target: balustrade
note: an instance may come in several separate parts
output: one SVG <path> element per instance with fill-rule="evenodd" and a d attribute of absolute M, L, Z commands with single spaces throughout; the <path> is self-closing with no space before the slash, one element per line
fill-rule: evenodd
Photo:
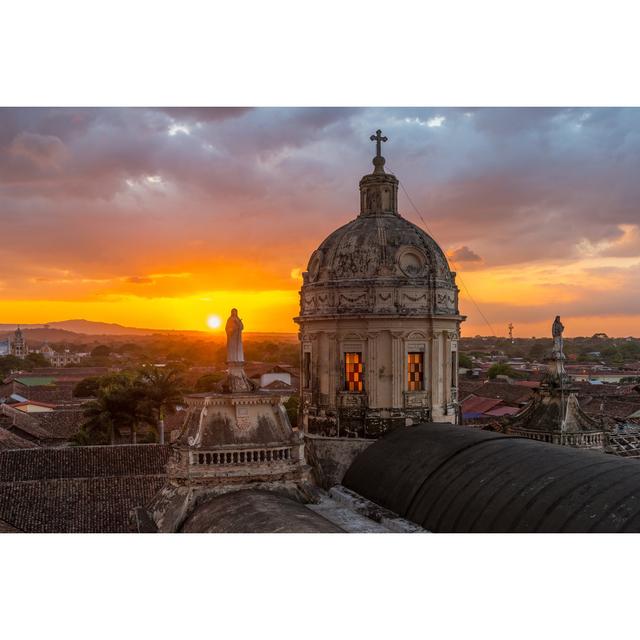
<path fill-rule="evenodd" d="M 211 451 L 193 452 L 190 457 L 190 465 L 209 466 L 213 465 L 220 466 L 227 465 L 250 464 L 257 464 L 287 461 L 292 460 L 292 447 L 280 447 L 276 448 L 241 450 L 219 451 Z"/>

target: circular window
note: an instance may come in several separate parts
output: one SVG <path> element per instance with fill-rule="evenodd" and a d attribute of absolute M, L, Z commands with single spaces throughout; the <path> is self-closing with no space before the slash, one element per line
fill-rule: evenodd
<path fill-rule="evenodd" d="M 415 277 L 421 275 L 424 271 L 426 262 L 421 252 L 413 248 L 401 250 L 398 256 L 398 263 L 402 272 L 408 276 Z"/>

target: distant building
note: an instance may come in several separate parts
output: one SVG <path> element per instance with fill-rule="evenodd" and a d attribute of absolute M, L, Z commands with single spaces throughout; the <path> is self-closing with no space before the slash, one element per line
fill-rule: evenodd
<path fill-rule="evenodd" d="M 57 352 L 47 344 L 39 349 L 34 349 L 29 347 L 19 326 L 13 335 L 0 342 L 0 356 L 11 355 L 18 358 L 23 359 L 31 353 L 39 353 L 50 362 L 53 367 L 63 367 L 72 364 L 78 364 L 85 354 L 73 353 L 68 350 L 61 352 Z"/>
<path fill-rule="evenodd" d="M 79 364 L 82 358 L 81 354 L 70 352 L 68 349 L 63 352 L 56 352 L 46 343 L 39 351 L 51 364 L 54 367 L 63 367 L 72 364 Z"/>
<path fill-rule="evenodd" d="M 11 355 L 20 358 L 24 358 L 29 352 L 22 330 L 18 327 L 12 336 L 8 336 L 0 345 L 0 355 Z"/>
<path fill-rule="evenodd" d="M 22 411 L 25 413 L 41 413 L 52 412 L 56 408 L 55 404 L 41 402 L 37 401 L 29 400 L 28 400 L 10 405 L 15 409 Z"/>

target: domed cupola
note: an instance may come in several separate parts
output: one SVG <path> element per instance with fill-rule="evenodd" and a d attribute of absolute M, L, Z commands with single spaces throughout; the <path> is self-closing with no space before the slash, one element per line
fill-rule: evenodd
<path fill-rule="evenodd" d="M 301 295 L 301 316 L 343 314 L 351 311 L 377 313 L 420 313 L 457 314 L 457 289 L 445 255 L 436 242 L 424 231 L 398 214 L 397 199 L 399 181 L 395 176 L 384 171 L 385 158 L 380 155 L 380 143 L 387 140 L 379 131 L 370 139 L 376 141 L 378 153 L 373 160 L 374 171 L 360 179 L 360 213 L 358 217 L 330 234 L 312 255 L 304 274 Z M 359 292 L 355 297 L 351 287 L 357 288 Z"/>
<path fill-rule="evenodd" d="M 329 235 L 311 255 L 300 292 L 300 314 L 295 320 L 300 325 L 302 382 L 301 399 L 302 422 L 307 433 L 324 436 L 373 438 L 391 428 L 429 420 L 457 422 L 457 339 L 459 334 L 458 289 L 444 253 L 433 238 L 398 213 L 398 178 L 384 170 L 385 160 L 381 154 L 381 143 L 387 141 L 379 129 L 370 139 L 377 144 L 373 172 L 360 179 L 360 212 L 357 217 Z"/>
<path fill-rule="evenodd" d="M 397 195 L 399 182 L 395 176 L 384 171 L 385 158 L 381 154 L 381 142 L 387 142 L 387 137 L 382 135 L 379 129 L 370 139 L 376 142 L 377 155 L 373 160 L 374 172 L 363 177 L 360 182 L 360 194 L 361 198 L 360 215 L 377 215 L 385 213 L 397 214 Z"/>

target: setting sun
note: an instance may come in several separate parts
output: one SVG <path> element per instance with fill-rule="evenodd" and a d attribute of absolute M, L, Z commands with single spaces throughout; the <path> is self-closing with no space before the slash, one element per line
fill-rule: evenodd
<path fill-rule="evenodd" d="M 215 315 L 212 315 L 208 317 L 207 321 L 207 325 L 208 325 L 210 329 L 215 329 L 213 330 L 220 328 L 221 324 L 221 320 L 219 316 Z"/>

